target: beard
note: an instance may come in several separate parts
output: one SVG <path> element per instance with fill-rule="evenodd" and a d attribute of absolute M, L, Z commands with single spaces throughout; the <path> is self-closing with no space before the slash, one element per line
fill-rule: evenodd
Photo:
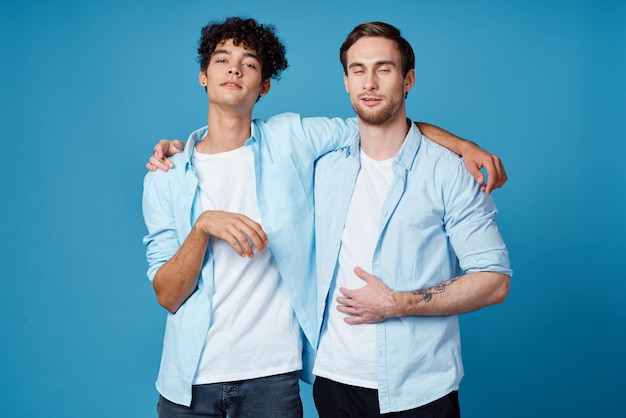
<path fill-rule="evenodd" d="M 383 126 L 391 124 L 399 116 L 405 118 L 401 111 L 404 101 L 403 96 L 398 97 L 393 97 L 381 107 L 380 105 L 373 108 L 365 106 L 361 103 L 360 98 L 351 98 L 351 104 L 354 110 L 361 121 L 368 125 L 375 126 Z"/>

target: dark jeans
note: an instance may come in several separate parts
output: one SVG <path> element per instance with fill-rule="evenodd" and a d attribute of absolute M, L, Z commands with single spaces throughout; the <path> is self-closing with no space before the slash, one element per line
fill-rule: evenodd
<path fill-rule="evenodd" d="M 336 382 L 325 378 L 315 377 L 313 389 L 313 396 L 320 418 L 452 418 L 460 418 L 460 410 L 458 400 L 458 392 L 454 391 L 443 397 L 432 402 L 414 409 L 384 414 L 380 414 L 377 390 L 357 387 Z"/>
<path fill-rule="evenodd" d="M 161 396 L 157 407 L 159 418 L 180 418 L 185 417 L 228 418 L 302 418 L 303 412 L 299 391 L 299 371 L 290 373 L 254 379 L 224 383 L 197 385 L 192 386 L 192 402 L 190 407 L 173 403 Z"/>

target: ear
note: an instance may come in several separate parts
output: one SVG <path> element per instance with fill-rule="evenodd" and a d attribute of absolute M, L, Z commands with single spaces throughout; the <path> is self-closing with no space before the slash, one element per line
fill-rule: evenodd
<path fill-rule="evenodd" d="M 413 87 L 415 83 L 415 77 L 416 77 L 414 69 L 410 69 L 407 74 L 404 80 L 404 90 L 405 94 L 409 92 Z"/>
<path fill-rule="evenodd" d="M 269 91 L 271 87 L 271 83 L 270 79 L 269 79 L 262 81 L 260 88 L 259 95 L 262 96 L 266 95 Z"/>
<path fill-rule="evenodd" d="M 204 71 L 200 71 L 198 77 L 199 78 L 199 82 L 202 86 L 206 87 L 207 83 L 207 77 L 205 72 Z"/>
<path fill-rule="evenodd" d="M 343 76 L 344 86 L 347 93 L 349 93 L 348 82 L 348 77 L 346 73 L 344 72 Z"/>

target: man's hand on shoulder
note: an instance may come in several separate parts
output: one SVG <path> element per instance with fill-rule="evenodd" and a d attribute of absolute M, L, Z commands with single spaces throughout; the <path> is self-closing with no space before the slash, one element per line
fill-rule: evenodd
<path fill-rule="evenodd" d="M 495 189 L 502 187 L 508 179 L 503 163 L 497 155 L 489 153 L 481 148 L 476 144 L 470 141 L 466 141 L 467 145 L 463 148 L 462 156 L 467 169 L 481 186 L 481 190 L 488 194 Z M 485 168 L 487 175 L 487 182 L 485 185 L 485 177 L 481 169 Z"/>
<path fill-rule="evenodd" d="M 146 164 L 146 168 L 150 171 L 155 171 L 159 169 L 166 172 L 175 165 L 168 158 L 183 151 L 185 145 L 185 141 L 175 140 L 171 140 L 161 139 L 155 146 L 153 155 L 149 158 L 149 162 Z"/>
<path fill-rule="evenodd" d="M 414 122 L 424 135 L 440 145 L 463 157 L 467 169 L 481 186 L 481 190 L 489 194 L 492 190 L 502 187 L 508 179 L 502 163 L 499 157 L 486 151 L 479 147 L 476 143 L 459 137 L 441 128 L 431 124 L 422 122 Z M 485 177 L 481 169 L 485 168 L 487 175 L 487 184 L 485 184 Z"/>

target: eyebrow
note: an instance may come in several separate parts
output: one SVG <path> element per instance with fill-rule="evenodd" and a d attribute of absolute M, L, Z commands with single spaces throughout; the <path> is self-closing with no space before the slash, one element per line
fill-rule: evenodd
<path fill-rule="evenodd" d="M 225 49 L 217 49 L 213 52 L 213 56 L 220 54 L 232 55 L 232 51 Z M 261 62 L 259 57 L 255 54 L 250 52 L 244 52 L 243 56 L 247 57 L 252 58 L 259 62 L 260 63 Z"/>
<path fill-rule="evenodd" d="M 391 60 L 379 60 L 381 61 L 376 61 L 375 65 L 377 66 L 386 65 L 391 65 L 395 67 L 397 65 Z M 351 63 L 348 67 L 350 69 L 356 67 L 361 67 L 365 66 L 365 64 L 358 62 L 353 62 L 355 63 Z"/>

